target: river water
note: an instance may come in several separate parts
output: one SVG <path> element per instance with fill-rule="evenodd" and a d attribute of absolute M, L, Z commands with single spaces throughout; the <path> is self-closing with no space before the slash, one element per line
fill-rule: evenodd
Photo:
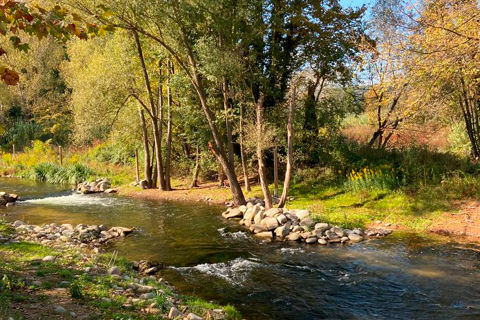
<path fill-rule="evenodd" d="M 23 201 L 16 206 L 0 209 L 0 214 L 8 220 L 21 220 L 32 224 L 53 223 L 70 223 L 103 224 L 110 226 L 137 227 L 139 231 L 125 239 L 115 242 L 109 248 L 132 260 L 146 259 L 159 262 L 166 266 L 160 274 L 185 294 L 192 294 L 223 304 L 234 304 L 247 319 L 480 319 L 480 265 L 478 253 L 467 246 L 447 242 L 442 239 L 397 232 L 387 238 L 350 245 L 321 246 L 296 243 L 264 243 L 243 231 L 234 223 L 223 220 L 220 215 L 223 208 L 202 203 L 160 202 L 138 200 L 112 195 L 74 195 L 63 187 L 11 179 L 0 179 L 0 191 L 19 193 Z"/>

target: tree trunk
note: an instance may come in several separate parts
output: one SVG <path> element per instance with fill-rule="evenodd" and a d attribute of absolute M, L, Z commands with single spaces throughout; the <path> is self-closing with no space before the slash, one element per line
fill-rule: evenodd
<path fill-rule="evenodd" d="M 200 167 L 200 155 L 199 146 L 197 145 L 196 155 L 194 172 L 193 175 L 192 181 L 190 185 L 190 188 L 198 187 L 198 178 Z"/>
<path fill-rule="evenodd" d="M 165 172 L 165 187 L 167 191 L 171 190 L 171 179 L 170 175 L 171 167 L 171 155 L 172 133 L 172 103 L 171 82 L 171 77 L 173 73 L 173 63 L 170 61 L 168 61 L 167 66 L 168 71 L 167 86 L 167 134 L 166 149 Z"/>
<path fill-rule="evenodd" d="M 195 73 L 191 79 L 199 98 L 202 109 L 205 115 L 211 131 L 215 144 L 210 147 L 221 164 L 223 169 L 227 176 L 232 194 L 234 205 L 242 205 L 246 203 L 241 187 L 239 183 L 232 163 L 228 159 L 224 149 L 223 144 L 215 123 L 215 118 L 208 105 L 205 92 L 199 75 Z"/>
<path fill-rule="evenodd" d="M 251 190 L 249 181 L 247 164 L 245 158 L 243 140 L 243 109 L 241 105 L 240 104 L 240 108 L 239 129 L 240 149 L 240 153 L 242 166 L 244 178 L 245 189 L 246 191 L 250 191 Z"/>
<path fill-rule="evenodd" d="M 147 187 L 149 188 L 151 187 L 152 177 L 152 172 L 150 164 L 150 153 L 148 139 L 146 123 L 144 115 L 144 110 L 139 107 L 138 109 L 141 122 L 142 134 L 144 149 L 144 173 L 145 179 L 147 182 Z"/>
<path fill-rule="evenodd" d="M 223 168 L 220 162 L 218 164 L 218 187 L 225 187 L 225 178 L 226 178 L 225 174 L 223 170 Z"/>
<path fill-rule="evenodd" d="M 274 151 L 274 197 L 277 198 L 278 198 L 278 158 L 277 147 L 275 144 Z"/>
<path fill-rule="evenodd" d="M 231 122 L 229 118 L 229 111 L 231 107 L 231 104 L 228 84 L 226 79 L 224 76 L 222 86 L 223 100 L 225 115 L 225 120 L 227 140 L 228 152 L 228 158 L 232 165 L 234 165 L 234 158 L 233 141 L 231 125 Z"/>
<path fill-rule="evenodd" d="M 265 205 L 265 209 L 272 208 L 272 198 L 266 177 L 266 172 L 265 165 L 263 157 L 263 148 L 262 141 L 263 129 L 264 101 L 264 97 L 262 94 L 256 102 L 256 117 L 257 137 L 256 150 L 258 161 L 258 170 L 260 181 L 261 186 L 264 197 Z"/>
<path fill-rule="evenodd" d="M 162 63 L 160 60 L 158 63 L 158 74 L 159 82 L 158 86 L 157 99 L 156 118 L 152 119 L 156 149 L 156 157 L 159 185 L 160 190 L 165 190 L 166 188 L 164 173 L 162 154 L 162 144 L 163 110 L 163 93 L 162 70 Z"/>
<path fill-rule="evenodd" d="M 281 197 L 278 206 L 280 208 L 284 208 L 288 194 L 293 167 L 293 149 L 294 129 L 293 124 L 294 120 L 295 102 L 296 90 L 296 86 L 297 85 L 293 84 L 291 96 L 290 100 L 288 120 L 287 125 L 287 160 L 286 171 L 285 175 L 284 184 Z"/>

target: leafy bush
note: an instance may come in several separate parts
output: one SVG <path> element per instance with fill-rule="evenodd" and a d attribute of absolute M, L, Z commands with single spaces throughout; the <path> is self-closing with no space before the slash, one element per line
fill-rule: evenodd
<path fill-rule="evenodd" d="M 76 280 L 72 282 L 69 289 L 71 297 L 75 299 L 79 299 L 83 298 L 82 287 L 80 281 Z"/>

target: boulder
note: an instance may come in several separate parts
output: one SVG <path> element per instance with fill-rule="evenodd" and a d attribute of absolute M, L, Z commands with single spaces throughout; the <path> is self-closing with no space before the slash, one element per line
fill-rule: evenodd
<path fill-rule="evenodd" d="M 268 230 L 272 230 L 276 229 L 279 225 L 278 221 L 276 218 L 272 217 L 266 217 L 261 221 L 261 225 L 265 227 Z"/>
<path fill-rule="evenodd" d="M 314 228 L 316 231 L 321 230 L 319 231 L 323 232 L 329 229 L 330 227 L 328 223 L 316 223 Z"/>
<path fill-rule="evenodd" d="M 256 224 L 260 224 L 260 222 L 261 222 L 263 218 L 264 220 L 265 215 L 263 210 L 259 210 L 261 211 L 258 211 L 254 218 L 255 225 Z"/>
<path fill-rule="evenodd" d="M 307 229 L 312 229 L 314 227 L 315 223 L 311 218 L 306 218 L 302 220 L 301 219 L 300 225 Z"/>
<path fill-rule="evenodd" d="M 273 237 L 273 233 L 270 231 L 262 231 L 264 232 L 259 232 L 255 234 L 255 236 L 263 239 L 272 239 Z"/>
<path fill-rule="evenodd" d="M 183 314 L 175 307 L 171 307 L 171 308 L 168 315 L 168 319 L 174 319 L 178 318 L 183 317 Z"/>
<path fill-rule="evenodd" d="M 300 220 L 303 220 L 309 217 L 310 215 L 310 211 L 308 210 L 293 209 L 295 210 L 291 210 L 291 213 L 296 215 Z"/>
<path fill-rule="evenodd" d="M 278 215 L 283 212 L 283 209 L 281 208 L 271 208 L 265 211 L 265 216 L 270 217 L 274 217 Z"/>
<path fill-rule="evenodd" d="M 243 214 L 241 210 L 237 208 L 231 208 L 227 214 L 226 213 L 225 218 L 229 219 L 232 218 L 239 218 L 243 217 Z"/>
<path fill-rule="evenodd" d="M 115 266 L 112 267 L 108 270 L 108 274 L 113 275 L 120 275 L 121 273 L 119 268 Z"/>
<path fill-rule="evenodd" d="M 301 238 L 300 233 L 296 232 L 295 232 L 288 234 L 285 239 L 288 241 L 299 241 Z"/>
<path fill-rule="evenodd" d="M 327 240 L 326 240 L 322 238 L 320 238 L 319 240 L 318 238 L 318 243 L 322 245 L 326 245 L 328 243 Z"/>
<path fill-rule="evenodd" d="M 257 233 L 267 231 L 267 230 L 263 225 L 259 224 L 252 224 L 249 229 L 254 233 Z"/>
<path fill-rule="evenodd" d="M 317 237 L 315 236 L 311 236 L 309 237 L 304 241 L 308 244 L 312 244 L 317 242 Z"/>
<path fill-rule="evenodd" d="M 149 187 L 148 181 L 146 180 L 142 180 L 139 182 L 139 186 L 143 189 L 148 189 Z"/>
<path fill-rule="evenodd" d="M 354 243 L 360 242 L 364 239 L 363 238 L 362 236 L 355 233 L 350 233 L 348 236 L 349 240 Z"/>
<path fill-rule="evenodd" d="M 260 211 L 260 207 L 255 205 L 256 206 L 252 206 L 245 211 L 244 218 L 245 221 L 252 221 L 257 213 Z"/>
<path fill-rule="evenodd" d="M 287 236 L 290 232 L 290 223 L 286 223 L 285 225 L 278 227 L 275 229 L 275 233 L 276 237 L 283 238 Z"/>
<path fill-rule="evenodd" d="M 115 193 L 117 193 L 117 190 L 112 188 L 109 188 L 105 190 L 104 193 L 110 194 Z"/>
<path fill-rule="evenodd" d="M 288 221 L 287 217 L 283 214 L 280 214 L 276 217 L 279 223 L 279 224 L 283 225 L 284 224 Z"/>
<path fill-rule="evenodd" d="M 186 318 L 188 320 L 201 320 L 203 319 L 199 316 L 193 313 L 189 313 Z"/>

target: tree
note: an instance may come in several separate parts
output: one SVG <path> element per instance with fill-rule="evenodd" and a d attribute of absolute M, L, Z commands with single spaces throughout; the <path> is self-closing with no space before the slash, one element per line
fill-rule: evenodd
<path fill-rule="evenodd" d="M 84 27 L 83 22 L 78 15 L 71 13 L 63 7 L 57 5 L 50 9 L 46 9 L 36 5 L 31 7 L 26 3 L 14 0 L 4 0 L 0 5 L 0 36 L 6 36 L 11 35 L 9 39 L 16 50 L 25 51 L 29 51 L 29 44 L 23 41 L 20 37 L 26 34 L 31 35 L 36 35 L 39 40 L 47 36 L 51 36 L 60 41 L 65 42 L 73 36 L 78 38 L 85 39 L 89 36 L 104 34 L 108 27 L 98 28 L 95 25 L 86 23 Z M 19 76 L 17 72 L 4 65 L 0 65 L 0 76 L 3 82 L 8 85 L 16 85 L 19 80 Z M 0 46 L 0 57 L 7 55 L 7 51 Z"/>
<path fill-rule="evenodd" d="M 411 32 L 408 45 L 409 57 L 405 61 L 412 83 L 412 104 L 419 110 L 433 110 L 437 114 L 443 109 L 450 113 L 459 113 L 463 118 L 466 131 L 470 140 L 472 156 L 476 158 L 480 157 L 480 68 L 480 18 L 480 11 L 477 1 L 473 0 L 462 1 L 458 0 L 441 0 L 437 1 L 426 1 L 420 6 L 414 8 L 406 13 L 409 18 L 409 28 Z"/>

